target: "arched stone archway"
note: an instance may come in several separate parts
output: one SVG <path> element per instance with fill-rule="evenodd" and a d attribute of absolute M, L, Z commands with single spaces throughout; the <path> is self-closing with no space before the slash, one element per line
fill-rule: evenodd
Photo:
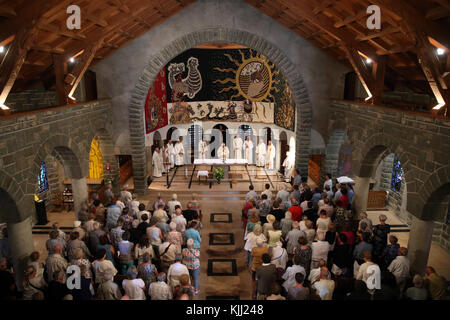
<path fill-rule="evenodd" d="M 306 86 L 301 75 L 295 65 L 278 47 L 261 37 L 251 33 L 241 30 L 217 27 L 193 32 L 175 40 L 150 59 L 141 76 L 132 94 L 132 98 L 129 107 L 130 142 L 133 159 L 133 166 L 135 191 L 140 194 L 145 193 L 146 187 L 146 163 L 144 147 L 145 143 L 144 112 L 144 104 L 147 93 L 160 69 L 174 57 L 186 50 L 201 44 L 215 42 L 231 42 L 247 46 L 268 57 L 281 71 L 288 81 L 293 93 L 294 102 L 297 107 L 296 128 L 297 141 L 296 152 L 296 166 L 303 172 L 307 173 L 312 119 L 312 110 Z"/>

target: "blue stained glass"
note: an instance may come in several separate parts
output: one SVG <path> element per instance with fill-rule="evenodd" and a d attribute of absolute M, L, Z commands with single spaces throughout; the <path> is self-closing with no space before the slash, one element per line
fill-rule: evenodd
<path fill-rule="evenodd" d="M 45 162 L 42 162 L 42 163 L 39 174 L 38 175 L 38 193 L 42 193 L 48 191 L 49 189 L 47 173 L 46 165 Z"/>
<path fill-rule="evenodd" d="M 398 192 L 400 191 L 401 185 L 403 178 L 403 170 L 400 162 L 397 156 L 395 154 L 394 158 L 392 175 L 391 182 L 391 189 Z"/>

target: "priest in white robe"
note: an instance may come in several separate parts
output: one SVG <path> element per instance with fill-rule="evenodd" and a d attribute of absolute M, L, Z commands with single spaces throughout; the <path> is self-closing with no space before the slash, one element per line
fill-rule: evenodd
<path fill-rule="evenodd" d="M 245 141 L 244 144 L 244 160 L 245 158 L 248 162 L 248 164 L 252 164 L 253 160 L 253 146 L 254 148 L 252 141 L 250 140 L 250 136 L 247 136 Z"/>
<path fill-rule="evenodd" d="M 235 136 L 233 140 L 234 155 L 235 159 L 242 159 L 242 152 L 243 142 L 241 138 L 237 136 Z"/>
<path fill-rule="evenodd" d="M 184 164 L 184 149 L 183 145 L 180 140 L 178 140 L 175 145 L 175 165 L 178 166 L 183 166 Z"/>
<path fill-rule="evenodd" d="M 266 157 L 265 165 L 267 169 L 273 170 L 275 166 L 275 162 L 276 152 L 275 148 L 271 141 L 269 139 L 268 143 Z"/>
<path fill-rule="evenodd" d="M 259 167 L 263 167 L 265 166 L 266 158 L 266 146 L 264 142 L 262 141 L 261 140 L 256 149 L 256 165 Z"/>
<path fill-rule="evenodd" d="M 209 148 L 206 141 L 202 140 L 201 139 L 199 146 L 199 155 L 201 160 L 207 159 L 208 151 Z"/>
<path fill-rule="evenodd" d="M 163 168 L 161 155 L 159 151 L 159 148 L 157 147 L 154 152 L 152 157 L 153 171 L 153 177 L 159 178 L 157 177 L 162 177 L 162 172 Z"/>
<path fill-rule="evenodd" d="M 286 157 L 282 165 L 284 168 L 284 173 L 285 181 L 290 183 L 291 179 L 294 166 L 294 162 L 292 161 L 291 152 L 287 151 L 289 152 L 286 152 Z"/>
<path fill-rule="evenodd" d="M 170 165 L 170 169 L 174 168 L 175 164 L 175 157 L 176 155 L 174 146 L 171 139 L 170 141 L 169 139 L 168 143 L 168 147 L 169 161 L 171 163 Z"/>
<path fill-rule="evenodd" d="M 163 163 L 163 168 L 162 172 L 165 173 L 168 171 L 166 165 L 164 165 L 165 161 L 167 163 L 169 160 L 168 144 L 164 145 L 160 152 L 161 154 L 162 161 Z"/>
<path fill-rule="evenodd" d="M 224 144 L 226 143 L 222 143 L 222 144 L 219 148 L 217 153 L 218 157 L 218 159 L 228 159 L 229 157 L 229 148 Z"/>

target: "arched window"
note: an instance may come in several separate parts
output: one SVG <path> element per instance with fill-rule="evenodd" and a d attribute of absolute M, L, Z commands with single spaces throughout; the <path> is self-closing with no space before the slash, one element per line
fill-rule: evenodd
<path fill-rule="evenodd" d="M 400 162 L 397 156 L 398 155 L 394 155 L 394 159 L 392 175 L 391 182 L 391 189 L 394 191 L 399 192 L 401 187 L 401 185 L 403 178 L 403 170 Z"/>
<path fill-rule="evenodd" d="M 40 171 L 38 175 L 38 193 L 42 193 L 48 191 L 49 189 L 49 187 L 47 173 L 46 163 L 43 161 L 41 165 Z"/>
<path fill-rule="evenodd" d="M 203 132 L 202 128 L 198 125 L 191 125 L 188 130 L 189 135 L 189 141 L 191 153 L 191 161 L 192 163 L 197 156 L 198 155 L 196 155 L 200 141 L 203 137 Z"/>

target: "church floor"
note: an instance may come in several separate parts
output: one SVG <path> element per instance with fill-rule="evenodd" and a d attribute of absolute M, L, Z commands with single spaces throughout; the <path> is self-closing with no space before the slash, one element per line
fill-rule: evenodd
<path fill-rule="evenodd" d="M 169 190 L 165 185 L 165 177 L 158 178 L 149 186 L 149 194 L 138 199 L 146 204 L 155 200 L 157 193 L 161 192 L 163 199 L 168 200 L 173 193 L 177 193 L 179 201 L 185 206 L 194 192 L 198 194 L 198 199 L 201 203 L 203 228 L 201 232 L 202 237 L 201 258 L 200 294 L 195 296 L 195 300 L 214 299 L 251 299 L 251 277 L 246 266 L 246 254 L 244 250 L 243 231 L 241 224 L 241 210 L 249 184 L 245 182 L 238 182 L 230 189 L 229 183 L 214 184 L 210 190 L 209 185 L 205 183 L 198 185 L 198 179 L 194 178 L 191 190 L 187 188 L 188 181 L 177 175 L 172 186 Z M 436 269 L 438 273 L 450 280 L 450 253 L 433 242 L 428 262 Z M 388 218 L 387 222 L 392 225 L 393 234 L 397 235 L 401 246 L 407 246 L 409 235 L 409 229 L 397 218 L 393 212 L 387 211 L 368 211 L 369 218 L 374 222 L 378 221 L 378 215 L 382 213 L 386 214 Z M 47 226 L 56 221 L 63 227 L 71 227 L 73 223 L 73 212 L 51 213 L 47 214 L 50 222 Z M 34 234 L 34 243 L 37 250 L 41 252 L 41 262 L 46 258 L 45 242 L 48 238 L 48 234 Z M 266 180 L 261 178 L 254 181 L 255 189 L 259 194 Z M 277 188 L 281 188 L 283 182 L 276 182 L 275 176 L 273 180 Z"/>

